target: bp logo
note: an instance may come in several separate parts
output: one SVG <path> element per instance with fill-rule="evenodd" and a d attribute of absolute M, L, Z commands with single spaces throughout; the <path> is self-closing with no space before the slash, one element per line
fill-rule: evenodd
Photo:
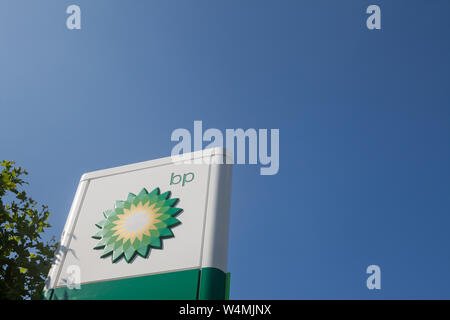
<path fill-rule="evenodd" d="M 138 195 L 129 193 L 126 201 L 116 201 L 115 208 L 111 210 L 108 210 L 103 213 L 105 219 L 95 225 L 100 229 L 92 238 L 100 240 L 93 249 L 103 249 L 102 258 L 111 255 L 113 263 L 124 257 L 128 263 L 132 262 L 137 254 L 144 258 L 148 257 L 151 248 L 162 249 L 162 239 L 169 238 L 174 236 L 170 228 L 180 223 L 180 221 L 174 217 L 183 210 L 174 206 L 180 200 L 177 198 L 170 199 L 170 192 L 161 193 L 158 187 L 149 193 L 144 187 Z"/>

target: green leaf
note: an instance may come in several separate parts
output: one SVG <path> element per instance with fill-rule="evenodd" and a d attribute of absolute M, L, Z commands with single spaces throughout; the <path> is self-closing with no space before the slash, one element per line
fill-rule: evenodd
<path fill-rule="evenodd" d="M 174 236 L 173 235 L 172 231 L 168 228 L 163 228 L 165 229 L 161 229 L 160 232 L 161 236 L 170 237 Z"/>
<path fill-rule="evenodd" d="M 142 188 L 142 189 L 139 193 L 137 197 L 141 199 L 148 195 L 148 193 L 146 189 L 144 188 Z"/>
<path fill-rule="evenodd" d="M 126 262 L 130 262 L 131 258 L 134 256 L 135 250 L 133 247 L 129 247 L 128 249 L 124 251 L 125 259 L 128 261 Z"/>
<path fill-rule="evenodd" d="M 150 243 L 151 246 L 157 248 L 161 248 L 162 244 L 161 245 L 161 241 L 159 237 L 157 238 L 151 238 Z"/>
<path fill-rule="evenodd" d="M 166 220 L 164 220 L 164 223 L 168 226 L 172 226 L 177 224 L 181 222 L 177 219 L 173 217 L 171 217 Z"/>
<path fill-rule="evenodd" d="M 141 244 L 141 246 L 137 249 L 137 253 L 143 257 L 146 257 L 150 248 L 149 245 L 145 244 Z"/>
<path fill-rule="evenodd" d="M 160 191 L 160 189 L 159 188 L 155 188 L 151 193 L 149 193 L 150 198 L 152 199 L 152 197 L 157 196 L 159 195 Z"/>
<path fill-rule="evenodd" d="M 129 193 L 127 199 L 127 201 L 125 202 L 132 203 L 136 197 L 136 195 L 132 193 Z"/>

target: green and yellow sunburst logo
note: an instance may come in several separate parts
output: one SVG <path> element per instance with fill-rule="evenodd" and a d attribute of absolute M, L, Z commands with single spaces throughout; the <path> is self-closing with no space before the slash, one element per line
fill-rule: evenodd
<path fill-rule="evenodd" d="M 143 257 L 147 257 L 151 248 L 162 248 L 162 239 L 174 236 L 170 228 L 181 222 L 175 218 L 183 209 L 174 207 L 179 199 L 175 198 L 170 199 L 170 192 L 160 193 L 159 187 L 148 193 L 144 187 L 137 196 L 130 192 L 126 201 L 116 201 L 114 210 L 108 210 L 103 213 L 105 219 L 95 225 L 101 230 L 92 237 L 100 240 L 93 249 L 103 249 L 102 258 L 112 254 L 112 261 L 115 262 L 123 256 L 129 264 L 134 258 L 137 254 Z"/>

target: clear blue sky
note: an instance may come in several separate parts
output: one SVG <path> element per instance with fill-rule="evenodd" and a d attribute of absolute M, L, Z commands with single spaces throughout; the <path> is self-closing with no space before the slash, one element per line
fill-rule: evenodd
<path fill-rule="evenodd" d="M 117 1 L 3 0 L 0 6 L 0 158 L 13 160 L 28 170 L 31 196 L 52 209 L 50 235 L 60 235 L 80 177 L 85 172 L 168 156 L 174 144 L 169 136 L 175 128 L 192 129 L 194 120 L 202 120 L 205 128 L 280 128 L 280 172 L 274 176 L 260 176 L 257 166 L 234 166 L 233 179 L 229 266 L 232 276 L 231 297 L 235 299 L 307 299 L 450 298 L 450 36 L 450 1 L 280 0 L 188 0 Z M 379 4 L 382 11 L 382 31 L 370 31 L 365 27 L 366 9 L 369 4 Z M 66 6 L 77 3 L 82 8 L 82 31 L 66 30 Z M 378 264 L 382 272 L 382 289 L 377 293 L 365 287 L 366 266 Z"/>

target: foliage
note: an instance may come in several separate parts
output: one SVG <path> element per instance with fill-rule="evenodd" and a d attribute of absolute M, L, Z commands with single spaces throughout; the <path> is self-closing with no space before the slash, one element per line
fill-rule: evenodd
<path fill-rule="evenodd" d="M 0 291 L 0 299 L 39 299 L 43 288 L 46 277 L 57 248 L 57 244 L 54 238 L 46 242 L 42 240 L 41 236 L 46 228 L 51 226 L 46 222 L 50 214 L 46 205 L 39 206 L 37 202 L 28 196 L 23 188 L 27 183 L 21 178 L 29 173 L 20 167 L 16 167 L 14 161 L 2 161 L 0 165 Z"/>

